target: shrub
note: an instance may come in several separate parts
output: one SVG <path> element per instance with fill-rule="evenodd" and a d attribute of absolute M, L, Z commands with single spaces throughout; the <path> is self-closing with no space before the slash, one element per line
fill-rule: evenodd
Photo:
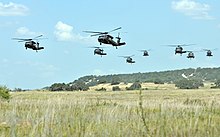
<path fill-rule="evenodd" d="M 216 81 L 212 87 L 210 88 L 220 88 L 220 79 L 216 80 Z"/>
<path fill-rule="evenodd" d="M 154 82 L 154 84 L 164 84 L 164 82 L 160 79 L 155 79 Z"/>
<path fill-rule="evenodd" d="M 112 80 L 111 85 L 117 85 L 121 83 L 117 81 L 113 81 Z"/>
<path fill-rule="evenodd" d="M 175 81 L 175 86 L 181 89 L 198 89 L 200 87 L 204 86 L 203 82 L 200 80 L 181 80 L 176 82 Z"/>
<path fill-rule="evenodd" d="M 106 88 L 103 88 L 103 87 L 99 89 L 94 89 L 97 91 L 106 91 Z"/>
<path fill-rule="evenodd" d="M 141 89 L 141 84 L 138 82 L 133 83 L 130 87 L 126 87 L 126 90 L 137 90 Z"/>
<path fill-rule="evenodd" d="M 49 89 L 51 91 L 62 91 L 66 90 L 66 84 L 64 83 L 55 83 L 52 85 L 51 86 Z"/>
<path fill-rule="evenodd" d="M 112 91 L 121 91 L 120 87 L 118 86 L 114 86 L 113 88 L 112 86 Z"/>
<path fill-rule="evenodd" d="M 8 100 L 10 97 L 9 91 L 11 91 L 5 86 L 0 86 L 0 98 L 2 98 Z"/>
<path fill-rule="evenodd" d="M 67 87 L 71 88 L 67 90 L 71 91 L 75 91 L 73 90 L 78 91 L 87 91 L 89 88 L 89 86 L 84 83 L 86 82 L 79 81 L 75 83 L 70 86 L 70 85 Z"/>
<path fill-rule="evenodd" d="M 111 85 L 116 85 L 120 84 L 120 80 L 121 81 L 119 77 L 113 77 L 111 83 Z"/>

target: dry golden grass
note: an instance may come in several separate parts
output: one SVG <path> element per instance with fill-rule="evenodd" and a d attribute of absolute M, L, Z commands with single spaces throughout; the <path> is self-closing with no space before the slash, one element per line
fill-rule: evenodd
<path fill-rule="evenodd" d="M 220 91 L 217 89 L 181 90 L 173 89 L 169 90 L 165 88 L 172 85 L 165 85 L 166 87 L 160 86 L 165 90 L 144 90 L 140 95 L 140 91 L 101 92 L 90 91 L 84 92 L 28 92 L 12 93 L 12 99 L 8 102 L 0 102 L 0 136 L 4 137 L 9 136 L 73 136 L 155 136 L 219 136 L 220 132 Z"/>
<path fill-rule="evenodd" d="M 169 90 L 178 89 L 175 86 L 175 84 L 162 84 L 146 83 L 142 83 L 141 85 L 143 89 L 147 89 L 146 88 L 150 90 Z M 122 89 L 120 90 L 124 90 L 125 92 L 127 86 L 128 87 L 129 87 L 133 84 L 131 83 L 126 83 L 128 84 L 121 83 L 118 85 L 112 85 L 109 83 L 105 83 L 107 84 L 101 84 L 94 86 L 90 87 L 90 91 L 96 91 L 94 90 L 104 88 L 108 91 L 112 91 L 112 87 L 117 86 L 118 86 Z"/>

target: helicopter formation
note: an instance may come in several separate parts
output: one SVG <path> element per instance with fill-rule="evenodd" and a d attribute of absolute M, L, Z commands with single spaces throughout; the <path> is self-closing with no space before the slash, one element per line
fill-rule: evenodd
<path fill-rule="evenodd" d="M 103 32 L 89 31 L 85 31 L 83 32 L 90 33 L 95 33 L 89 36 L 99 36 L 98 39 L 98 43 L 99 41 L 100 45 L 105 44 L 109 44 L 116 47 L 116 50 L 118 46 L 126 45 L 126 43 L 124 42 L 120 42 L 121 38 L 119 37 L 120 33 L 119 32 L 117 37 L 115 37 L 117 40 L 118 41 L 113 41 L 114 37 L 110 35 L 109 33 L 118 30 L 122 28 L 121 27 L 117 28 L 107 32 Z M 175 55 L 178 54 L 182 55 L 183 54 L 188 53 L 187 58 L 191 59 L 195 58 L 195 56 L 194 52 L 198 52 L 199 51 L 192 51 L 184 50 L 183 47 L 195 45 L 197 44 L 177 44 L 175 45 L 167 45 L 165 46 L 175 47 Z M 94 55 L 96 54 L 101 55 L 101 58 L 103 55 L 107 55 L 107 53 L 104 53 L 104 51 L 102 47 L 92 47 L 96 49 L 94 51 Z M 121 57 L 126 58 L 126 62 L 131 64 L 135 63 L 135 62 L 132 57 L 135 55 L 130 55 L 132 56 L 118 56 Z M 212 53 L 213 52 L 209 49 L 204 49 L 199 52 L 205 51 L 206 51 L 206 56 L 210 57 L 213 56 Z M 146 50 L 140 50 L 138 51 L 143 52 L 143 56 L 147 57 L 149 54 L 150 49 Z M 214 50 L 216 50 L 215 48 Z"/>
<path fill-rule="evenodd" d="M 118 33 L 118 36 L 114 37 L 111 35 L 109 34 L 111 33 L 118 30 L 122 29 L 122 27 L 118 27 L 110 31 L 105 32 L 93 31 L 82 31 L 86 33 L 91 33 L 90 37 L 97 36 L 98 36 L 98 41 L 100 45 L 105 44 L 111 45 L 117 49 L 121 46 L 126 45 L 126 43 L 121 41 L 120 33 Z M 182 48 L 188 46 L 197 45 L 195 44 L 175 44 L 171 45 L 166 45 L 164 46 L 175 47 L 175 55 L 179 53 L 182 57 L 182 54 L 188 53 L 187 58 L 191 59 L 195 58 L 195 56 L 194 52 L 206 52 L 206 56 L 211 57 L 213 56 L 212 51 L 218 49 L 203 49 L 199 51 L 185 50 Z M 43 39 L 47 39 L 42 37 L 44 36 L 42 35 L 40 35 L 33 38 L 13 38 L 11 39 L 16 40 L 19 42 L 25 42 L 24 45 L 27 50 L 28 48 L 36 51 L 44 49 L 44 47 L 40 46 L 39 40 Z M 108 53 L 104 52 L 104 47 L 96 46 L 92 47 L 89 48 L 94 48 L 94 55 L 106 56 L 107 54 Z M 135 62 L 132 57 L 135 55 L 130 55 L 132 56 L 118 56 L 121 57 L 126 58 L 126 63 L 130 63 L 131 64 L 135 63 Z M 151 51 L 151 49 L 147 49 L 149 50 L 137 50 L 143 53 L 142 56 L 147 57 L 149 56 L 149 51 Z M 116 39 L 118 40 L 115 40 Z"/>
<path fill-rule="evenodd" d="M 205 51 L 206 52 L 206 56 L 211 57 L 213 56 L 212 52 L 213 50 L 218 50 L 216 49 L 212 49 L 212 51 L 210 49 L 203 49 L 199 51 L 188 51 L 183 49 L 184 46 L 188 46 L 195 45 L 197 44 L 183 44 L 181 45 L 179 44 L 175 45 L 166 45 L 172 47 L 176 47 L 175 50 L 175 55 L 178 54 L 183 55 L 181 54 L 188 53 L 187 58 L 191 59 L 194 58 L 195 58 L 194 52 L 201 52 Z"/>

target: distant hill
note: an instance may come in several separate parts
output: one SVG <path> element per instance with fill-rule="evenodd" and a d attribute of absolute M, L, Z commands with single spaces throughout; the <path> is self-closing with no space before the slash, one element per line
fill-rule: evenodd
<path fill-rule="evenodd" d="M 87 76 L 82 77 L 70 83 L 72 84 L 80 81 L 92 86 L 95 85 L 99 84 L 116 82 L 133 83 L 138 81 L 139 82 L 155 82 L 172 83 L 174 82 L 185 78 L 184 76 L 188 77 L 189 78 L 194 78 L 199 79 L 203 81 L 210 81 L 214 82 L 216 79 L 220 79 L 220 68 L 198 68 L 194 69 L 192 68 L 188 68 L 190 69 L 173 70 L 157 72 L 138 73 L 128 74 L 119 74 L 109 75 L 97 76 L 93 75 Z"/>
<path fill-rule="evenodd" d="M 220 68 L 199 68 L 193 69 L 194 68 L 189 68 L 187 69 L 173 70 L 157 72 L 135 73 L 131 74 L 117 74 L 109 75 L 97 76 L 95 75 L 85 76 L 66 84 L 64 83 L 57 84 L 63 86 L 72 86 L 70 87 L 74 89 L 68 89 L 71 90 L 78 89 L 79 85 L 83 87 L 85 86 L 88 87 L 95 86 L 100 84 L 111 83 L 112 85 L 116 85 L 120 83 L 127 83 L 142 82 L 146 83 L 147 82 L 159 84 L 164 83 L 174 83 L 181 80 L 186 79 L 195 79 L 203 81 L 215 82 L 218 79 L 220 79 Z"/>

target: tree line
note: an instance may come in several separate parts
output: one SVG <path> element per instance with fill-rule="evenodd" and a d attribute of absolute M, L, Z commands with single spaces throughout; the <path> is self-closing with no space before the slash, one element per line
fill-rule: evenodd
<path fill-rule="evenodd" d="M 169 83 L 174 84 L 179 88 L 186 89 L 195 89 L 203 86 L 203 82 L 207 81 L 212 82 L 214 83 L 213 88 L 217 88 L 220 87 L 220 68 L 198 68 L 194 69 L 192 68 L 188 68 L 190 69 L 171 70 L 159 72 L 138 73 L 128 74 L 119 74 L 109 75 L 97 76 L 95 75 L 85 76 L 66 84 L 64 83 L 55 83 L 46 89 L 48 89 L 52 91 L 75 91 L 79 90 L 84 91 L 89 89 L 89 87 L 94 86 L 100 84 L 111 83 L 112 85 L 116 85 L 120 83 L 142 83 L 151 82 L 157 84 Z"/>

